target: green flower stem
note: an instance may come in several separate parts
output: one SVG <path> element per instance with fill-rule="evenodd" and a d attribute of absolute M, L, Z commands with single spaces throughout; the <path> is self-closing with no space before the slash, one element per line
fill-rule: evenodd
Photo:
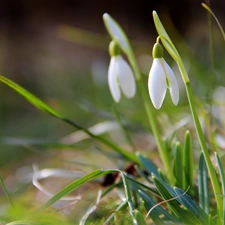
<path fill-rule="evenodd" d="M 155 137 L 160 156 L 163 164 L 164 165 L 168 175 L 168 179 L 170 180 L 171 185 L 173 185 L 175 181 L 175 178 L 173 173 L 171 164 L 170 157 L 168 157 L 168 152 L 166 152 L 164 146 L 157 124 L 156 119 L 152 111 L 152 107 L 150 103 L 149 97 L 145 87 L 146 85 L 143 80 L 137 63 L 133 52 L 131 49 L 127 55 L 129 61 L 133 69 L 137 82 L 138 83 L 142 98 L 143 98 L 144 105 L 152 131 Z"/>
<path fill-rule="evenodd" d="M 200 144 L 205 160 L 209 173 L 209 174 L 212 184 L 213 189 L 217 204 L 219 216 L 221 218 L 223 210 L 222 195 L 219 183 L 212 163 L 210 158 L 206 144 L 206 143 L 201 125 L 198 118 L 193 98 L 190 82 L 184 82 L 188 98 L 189 104 L 191 111 L 193 119 L 197 133 Z M 177 63 L 184 81 L 186 80 L 183 78 L 188 76 L 183 64 L 182 61 L 178 61 Z"/>

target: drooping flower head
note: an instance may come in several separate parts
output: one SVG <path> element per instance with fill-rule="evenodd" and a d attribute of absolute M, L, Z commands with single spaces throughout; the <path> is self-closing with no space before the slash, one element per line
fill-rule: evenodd
<path fill-rule="evenodd" d="M 155 108 L 157 109 L 161 108 L 164 99 L 166 94 L 167 88 L 169 89 L 172 100 L 175 105 L 177 105 L 179 100 L 179 90 L 177 81 L 173 71 L 163 58 L 163 49 L 160 43 L 156 43 L 153 47 L 152 56 L 153 54 L 153 63 L 149 73 L 148 85 L 149 93 L 152 102 Z"/>
<path fill-rule="evenodd" d="M 109 50 L 111 58 L 108 71 L 108 82 L 110 91 L 115 102 L 119 102 L 121 97 L 121 89 L 123 93 L 127 98 L 131 98 L 134 97 L 136 90 L 136 85 L 134 76 L 132 71 L 129 65 L 123 58 L 120 54 L 120 50 L 119 47 L 115 41 L 111 41 L 111 42 L 109 46 Z"/>

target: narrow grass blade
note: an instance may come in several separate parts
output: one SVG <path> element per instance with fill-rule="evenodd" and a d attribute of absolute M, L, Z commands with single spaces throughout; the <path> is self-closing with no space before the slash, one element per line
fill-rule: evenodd
<path fill-rule="evenodd" d="M 156 166 L 147 158 L 139 154 L 137 156 L 142 165 L 146 171 L 150 174 L 152 174 L 152 172 L 155 176 L 159 176 L 158 170 Z"/>
<path fill-rule="evenodd" d="M 178 194 L 170 187 L 167 186 L 169 185 L 165 185 L 165 183 L 159 179 L 153 176 L 153 180 L 156 186 L 162 197 L 165 201 L 170 209 L 174 212 L 178 219 L 182 220 L 185 224 L 199 224 L 199 222 L 195 215 L 193 215 L 193 213 L 188 210 L 186 210 L 180 206 L 180 197 L 182 196 L 178 196 Z"/>
<path fill-rule="evenodd" d="M 148 186 L 143 183 L 138 181 L 135 179 L 134 179 L 127 175 L 125 175 L 130 182 L 133 190 L 138 191 L 140 189 L 144 189 L 144 190 L 149 192 L 156 196 L 160 197 L 160 195 L 158 191 Z"/>
<path fill-rule="evenodd" d="M 180 144 L 181 143 L 177 143 L 176 145 L 175 154 L 174 168 L 174 172 L 176 180 L 176 186 L 183 188 L 183 179 L 184 175 L 183 164 L 183 150 Z"/>
<path fill-rule="evenodd" d="M 192 145 L 191 136 L 189 131 L 187 131 L 185 137 L 184 146 L 183 163 L 184 170 L 183 185 L 183 190 L 188 190 L 186 189 L 190 188 L 189 191 L 190 189 L 189 193 L 192 194 L 193 194 L 194 190 L 193 191 L 194 186 L 194 182 L 193 167 L 193 150 Z"/>
<path fill-rule="evenodd" d="M 139 161 L 136 155 L 127 151 L 126 151 L 113 143 L 101 137 L 102 136 L 95 135 L 87 129 L 79 125 L 73 121 L 67 118 L 66 118 L 59 113 L 54 110 L 53 109 L 38 98 L 17 84 L 9 79 L 5 78 L 4 76 L 0 76 L 0 81 L 13 89 L 20 94 L 28 101 L 34 106 L 39 109 L 59 119 L 60 119 L 76 128 L 76 129 L 84 131 L 86 134 L 102 143 L 106 145 L 123 156 L 125 158 L 130 160 L 135 163 L 139 164 Z"/>
<path fill-rule="evenodd" d="M 202 153 L 199 160 L 198 176 L 198 186 L 199 202 L 200 206 L 203 210 L 205 208 L 204 193 L 203 177 L 203 167 L 204 159 Z"/>
<path fill-rule="evenodd" d="M 222 35 L 224 39 L 225 42 L 225 33 L 221 24 L 214 13 L 213 12 L 209 7 L 209 6 L 204 3 L 202 3 L 202 5 L 214 18 L 218 25 Z"/>
<path fill-rule="evenodd" d="M 135 220 L 134 224 L 135 222 L 135 225 L 147 225 L 144 218 L 142 214 L 139 210 L 135 209 L 134 214 Z"/>
<path fill-rule="evenodd" d="M 70 193 L 75 190 L 82 185 L 92 180 L 102 176 L 109 173 L 118 172 L 118 170 L 96 170 L 92 172 L 77 180 L 73 182 L 64 188 L 55 195 L 39 208 L 40 211 L 44 210 L 59 200 L 64 196 Z"/>
<path fill-rule="evenodd" d="M 164 182 L 169 183 L 168 178 L 167 180 L 166 174 L 164 174 L 159 168 L 158 171 L 160 179 L 162 179 Z"/>
<path fill-rule="evenodd" d="M 135 209 L 132 198 L 130 186 L 127 178 L 124 173 L 121 173 L 124 186 L 124 188 L 128 204 L 128 205 L 130 209 L 130 213 L 132 216 L 132 213 L 134 210 Z"/>
<path fill-rule="evenodd" d="M 224 225 L 225 223 L 225 175 L 220 159 L 217 153 L 215 153 L 217 165 L 218 166 L 221 182 L 222 187 L 223 199 L 223 207 L 222 220 L 222 224 Z"/>
<path fill-rule="evenodd" d="M 152 182 L 149 177 L 148 175 L 149 174 L 145 172 L 147 171 L 141 169 L 137 166 L 136 165 L 134 166 L 139 175 L 144 179 L 150 183 L 152 183 Z"/>
<path fill-rule="evenodd" d="M 186 209 L 188 209 L 198 220 L 201 224 L 207 224 L 208 220 L 208 216 L 207 215 L 197 203 L 187 194 L 182 190 L 176 187 L 174 187 L 174 189 L 178 196 L 180 195 L 180 198 L 179 196 L 178 201 L 184 205 Z"/>
<path fill-rule="evenodd" d="M 3 180 L 0 174 L 0 183 L 1 185 L 5 195 L 11 206 L 14 207 L 13 201 L 12 200 L 6 188 Z"/>
<path fill-rule="evenodd" d="M 141 190 L 138 191 L 138 192 L 141 198 L 142 198 L 145 205 L 145 207 L 148 213 L 154 206 L 154 208 L 150 214 L 148 215 L 155 221 L 153 222 L 159 222 L 158 220 L 160 217 L 160 223 L 162 223 L 164 221 L 168 221 L 172 222 L 176 224 L 182 224 L 180 220 L 179 220 L 168 212 L 163 208 L 159 205 L 156 207 L 155 208 L 156 202 L 154 200 L 149 197 L 146 193 Z M 161 215 L 163 215 L 163 218 L 161 218 Z M 159 223 L 155 223 L 157 224 Z"/>
<path fill-rule="evenodd" d="M 203 154 L 201 154 L 199 161 L 198 178 L 198 186 L 200 207 L 208 214 L 209 212 L 209 195 L 208 178 L 208 173 L 206 164 L 204 158 Z"/>
<path fill-rule="evenodd" d="M 148 195 L 143 192 L 144 191 L 139 190 L 140 197 L 143 199 L 143 202 L 145 206 L 147 212 L 156 204 L 155 201 L 152 200 Z M 154 222 L 156 224 L 160 224 L 158 225 L 164 224 L 161 218 L 159 218 L 162 213 L 160 210 L 160 209 L 165 210 L 160 206 L 153 209 L 153 212 L 149 215 Z"/>
<path fill-rule="evenodd" d="M 58 118 L 64 119 L 63 118 L 63 116 L 61 115 L 46 104 L 29 92 L 14 82 L 9 79 L 5 78 L 4 76 L 0 76 L 0 81 L 13 89 L 20 94 L 25 98 L 33 105 L 37 108 L 54 116 Z"/>

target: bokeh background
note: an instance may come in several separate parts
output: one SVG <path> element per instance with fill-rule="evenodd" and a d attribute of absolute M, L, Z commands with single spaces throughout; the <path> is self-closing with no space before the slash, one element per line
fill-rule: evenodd
<path fill-rule="evenodd" d="M 105 29 L 102 19 L 103 13 L 107 12 L 119 22 L 131 40 L 138 62 L 146 80 L 152 62 L 151 50 L 157 35 L 154 26 L 152 18 L 152 9 L 157 11 L 172 39 L 183 55 L 192 80 L 193 87 L 200 100 L 206 100 L 206 95 L 210 94 L 212 89 L 218 85 L 225 85 L 224 73 L 225 69 L 224 59 L 225 55 L 224 41 L 216 24 L 212 19 L 215 74 L 212 78 L 210 48 L 210 32 L 207 12 L 201 6 L 201 1 L 197 0 L 139 1 L 92 1 L 32 0 L 6 0 L 0 2 L 0 68 L 1 74 L 13 80 L 40 98 L 61 113 L 85 127 L 89 127 L 106 120 L 116 120 L 112 110 L 115 106 L 107 86 L 107 72 L 109 61 L 108 46 L 110 39 Z M 15 92 L 2 84 L 0 84 L 0 166 L 2 175 L 6 181 L 7 187 L 15 187 L 9 190 L 14 193 L 19 190 L 18 172 L 23 168 L 22 176 L 32 171 L 32 166 L 35 162 L 42 168 L 48 167 L 73 169 L 79 167 L 77 163 L 67 165 L 64 161 L 70 159 L 88 164 L 94 163 L 98 168 L 106 167 L 112 164 L 104 165 L 101 157 L 93 161 L 97 153 L 90 140 L 81 143 L 70 149 L 60 148 L 57 144 L 60 139 L 74 132 L 74 128 L 34 108 Z M 124 99 L 116 106 L 126 125 L 134 136 L 135 145 L 140 149 L 144 150 L 149 147 L 151 141 L 145 139 L 146 134 L 149 130 L 143 111 L 143 106 L 137 95 L 132 103 Z M 173 121 L 178 121 L 185 113 L 187 108 L 185 95 L 181 93 L 182 100 L 179 105 L 182 116 L 174 114 L 170 101 L 166 102 L 161 111 L 162 117 L 168 124 Z M 220 21 L 225 28 L 225 0 L 214 0 L 209 3 Z M 111 139 L 123 143 L 118 136 L 112 134 Z M 164 114 L 170 109 L 172 113 L 168 119 Z M 165 53 L 169 63 L 173 63 L 171 58 Z M 82 148 L 81 152 L 75 151 Z"/>

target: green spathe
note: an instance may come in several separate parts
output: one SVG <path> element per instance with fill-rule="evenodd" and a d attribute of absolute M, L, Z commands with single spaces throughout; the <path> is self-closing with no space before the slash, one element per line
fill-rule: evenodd
<path fill-rule="evenodd" d="M 159 43 L 155 43 L 153 47 L 152 54 L 153 58 L 163 58 L 163 49 L 161 44 Z"/>
<path fill-rule="evenodd" d="M 111 57 L 115 56 L 120 55 L 120 50 L 119 45 L 115 42 L 117 41 L 112 40 L 109 45 L 109 53 Z"/>

